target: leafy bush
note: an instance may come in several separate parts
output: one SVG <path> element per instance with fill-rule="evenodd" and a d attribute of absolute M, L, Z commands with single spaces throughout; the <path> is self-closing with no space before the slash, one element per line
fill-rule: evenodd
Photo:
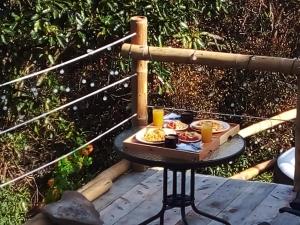
<path fill-rule="evenodd" d="M 28 189 L 26 188 L 15 189 L 9 188 L 3 188 L 0 192 L 1 207 L 0 208 L 0 224 L 3 225 L 18 225 L 23 223 L 25 218 L 25 216 L 30 206 L 29 204 L 30 200 L 30 193 Z"/>

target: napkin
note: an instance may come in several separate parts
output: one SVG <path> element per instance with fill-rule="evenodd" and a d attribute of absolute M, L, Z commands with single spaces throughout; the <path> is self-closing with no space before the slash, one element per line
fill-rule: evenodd
<path fill-rule="evenodd" d="M 183 143 L 177 144 L 177 145 L 176 149 L 179 150 L 184 151 L 199 152 L 201 149 L 203 144 L 200 140 L 200 142 L 190 143 Z"/>
<path fill-rule="evenodd" d="M 175 113 L 171 113 L 169 114 L 168 114 L 164 116 L 164 120 L 170 120 L 175 119 L 179 119 L 181 116 Z"/>

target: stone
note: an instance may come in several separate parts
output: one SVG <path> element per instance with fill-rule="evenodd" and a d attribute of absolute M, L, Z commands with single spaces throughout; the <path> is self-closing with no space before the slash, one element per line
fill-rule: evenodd
<path fill-rule="evenodd" d="M 99 214 L 92 203 L 86 199 L 83 195 L 78 192 L 74 191 L 65 191 L 62 196 L 62 197 L 59 201 L 47 205 L 42 209 L 42 213 L 44 213 L 50 220 L 56 224 L 61 225 L 102 225 L 103 223 L 100 218 Z"/>

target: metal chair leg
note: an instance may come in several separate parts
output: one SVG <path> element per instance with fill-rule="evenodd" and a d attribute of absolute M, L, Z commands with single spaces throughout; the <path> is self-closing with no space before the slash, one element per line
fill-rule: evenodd
<path fill-rule="evenodd" d="M 188 225 L 186 218 L 185 211 L 185 207 L 183 207 L 185 206 L 181 207 L 181 211 L 182 221 L 184 225 Z"/>

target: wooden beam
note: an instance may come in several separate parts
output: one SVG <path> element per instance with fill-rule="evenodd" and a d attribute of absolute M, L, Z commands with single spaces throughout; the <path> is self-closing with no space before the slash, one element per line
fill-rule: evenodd
<path fill-rule="evenodd" d="M 276 159 L 271 159 L 273 160 L 269 160 L 256 165 L 241 172 L 230 177 L 232 179 L 249 180 L 255 177 L 261 173 L 265 171 L 274 166 Z"/>
<path fill-rule="evenodd" d="M 79 189 L 77 191 L 84 195 L 88 200 L 92 201 L 102 195 L 110 189 L 112 185 L 112 183 L 115 179 L 129 170 L 130 166 L 130 162 L 126 160 L 121 160 L 121 161 L 115 164 L 109 168 L 103 171 L 96 177 L 85 185 Z"/>
<path fill-rule="evenodd" d="M 196 50 L 192 49 L 187 49 L 164 47 L 155 47 L 143 45 L 129 44 L 124 43 L 122 47 L 121 54 L 122 56 L 127 57 L 130 55 L 133 59 L 140 60 L 146 60 L 166 62 L 171 62 L 189 64 L 199 64 L 217 67 L 228 68 L 246 69 L 253 70 L 261 70 L 277 72 L 288 73 L 300 74 L 300 59 L 292 59 L 277 57 L 247 55 L 228 53 L 217 52 Z"/>
<path fill-rule="evenodd" d="M 100 196 L 107 192 L 112 186 L 112 180 L 108 178 L 101 178 L 103 179 L 99 179 L 95 180 L 95 183 L 88 188 L 87 188 L 81 192 L 82 195 L 86 197 L 89 201 L 92 201 L 96 199 Z"/>
<path fill-rule="evenodd" d="M 296 109 L 292 109 L 292 110 L 287 111 L 279 114 L 269 119 L 264 120 L 249 126 L 240 130 L 238 134 L 245 138 L 252 135 L 256 134 L 260 132 L 268 129 L 285 122 L 286 121 L 291 120 L 296 118 Z"/>

